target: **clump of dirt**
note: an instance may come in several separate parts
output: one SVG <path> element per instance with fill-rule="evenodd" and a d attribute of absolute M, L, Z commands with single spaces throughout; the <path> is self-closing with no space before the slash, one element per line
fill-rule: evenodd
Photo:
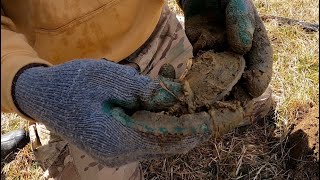
<path fill-rule="evenodd" d="M 245 29 L 240 28 L 242 27 L 237 14 L 227 13 L 226 22 L 222 23 L 217 19 L 211 16 L 194 16 L 186 19 L 185 26 L 186 35 L 193 46 L 194 54 L 198 56 L 198 52 L 203 51 L 212 50 L 216 52 L 232 51 L 237 53 L 243 55 L 246 61 L 246 68 L 242 78 L 243 86 L 252 97 L 258 97 L 263 93 L 270 83 L 272 74 L 273 58 L 273 52 L 270 40 L 269 40 L 266 29 L 257 11 L 252 3 L 252 5 L 247 5 L 246 13 L 242 15 L 246 25 Z M 239 34 L 246 34 L 249 42 L 247 43 L 242 42 L 243 38 Z M 226 8 L 233 8 L 231 5 Z M 253 2 L 247 1 L 245 3 L 251 3 Z M 236 12 L 231 10 L 228 12 Z M 252 37 L 252 43 L 250 40 Z"/>
<path fill-rule="evenodd" d="M 291 133 L 290 132 L 287 148 L 290 149 L 289 154 L 289 158 L 286 164 L 288 169 L 293 170 L 290 172 L 290 176 L 295 179 L 318 179 L 319 175 L 319 111 L 318 107 L 313 107 L 308 113 L 304 115 L 305 116 L 297 121 Z"/>
<path fill-rule="evenodd" d="M 216 53 L 217 52 L 225 51 L 228 47 L 227 38 L 225 29 L 225 25 L 222 23 L 217 22 L 217 20 L 211 17 L 207 17 L 198 15 L 199 16 L 194 16 L 191 18 L 186 19 L 185 26 L 185 31 L 187 36 L 189 40 L 193 46 L 193 50 L 194 54 L 197 54 L 199 50 L 207 50 L 214 49 Z M 211 26 L 211 24 L 215 24 L 215 26 Z"/>
<path fill-rule="evenodd" d="M 188 73 L 184 79 L 185 89 L 188 101 L 188 105 L 194 110 L 198 107 L 207 106 L 221 99 L 230 92 L 232 88 L 238 81 L 241 77 L 244 71 L 245 65 L 245 61 L 243 57 L 234 53 L 228 52 L 215 53 L 211 51 L 207 51 L 195 59 L 191 69 L 188 72 Z"/>

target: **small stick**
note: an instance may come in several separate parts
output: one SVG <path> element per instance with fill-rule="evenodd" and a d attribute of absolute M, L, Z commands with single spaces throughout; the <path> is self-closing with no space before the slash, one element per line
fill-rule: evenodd
<path fill-rule="evenodd" d="M 298 25 L 302 26 L 303 29 L 309 32 L 318 32 L 319 30 L 319 24 L 314 24 L 306 22 L 299 20 L 297 20 L 289 18 L 282 17 L 271 15 L 265 15 L 261 16 L 261 18 L 264 22 L 265 21 L 270 19 L 274 19 L 278 21 L 279 23 L 291 25 Z"/>

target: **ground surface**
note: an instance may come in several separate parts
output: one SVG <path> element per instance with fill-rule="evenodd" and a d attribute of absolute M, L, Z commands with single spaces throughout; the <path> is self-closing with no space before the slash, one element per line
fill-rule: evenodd
<path fill-rule="evenodd" d="M 299 26 L 284 24 L 272 19 L 264 21 L 270 37 L 274 51 L 274 69 L 271 84 L 274 91 L 275 106 L 271 114 L 266 118 L 250 126 L 237 129 L 225 135 L 219 139 L 212 139 L 194 149 L 187 154 L 156 160 L 146 161 L 142 163 L 146 179 L 318 179 L 319 144 L 318 131 L 319 119 L 318 106 L 319 90 L 318 86 L 319 82 L 319 32 L 306 32 Z M 253 0 L 261 15 L 271 15 L 291 18 L 317 24 L 319 23 L 319 2 L 314 0 L 293 0 L 289 2 L 284 0 Z M 8 179 L 41 179 L 43 172 L 33 160 L 33 155 L 28 146 L 17 154 L 16 159 L 4 167 L 3 172 Z M 27 122 L 14 114 L 1 114 L 1 134 L 11 130 L 27 126 Z M 177 13 L 182 13 L 173 1 L 169 0 L 170 7 Z"/>
<path fill-rule="evenodd" d="M 301 119 L 298 119 L 290 135 L 289 134 L 288 148 L 292 148 L 289 152 L 289 158 L 287 163 L 288 169 L 294 169 L 294 171 L 290 172 L 292 177 L 294 177 L 297 179 L 319 179 L 319 111 L 318 107 L 314 107 L 309 110 Z"/>

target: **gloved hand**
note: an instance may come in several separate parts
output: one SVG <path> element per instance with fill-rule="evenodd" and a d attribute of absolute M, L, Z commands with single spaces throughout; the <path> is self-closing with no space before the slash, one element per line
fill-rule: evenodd
<path fill-rule="evenodd" d="M 212 49 L 215 51 L 223 51 L 230 50 L 242 55 L 244 55 L 246 62 L 246 68 L 241 81 L 245 90 L 253 97 L 258 97 L 264 92 L 270 83 L 272 72 L 272 63 L 273 65 L 272 54 L 273 54 L 271 44 L 268 38 L 267 33 L 262 21 L 257 12 L 251 0 L 177 0 L 184 12 L 186 33 L 194 49 L 194 54 L 197 54 L 199 50 L 207 50 Z"/>
<path fill-rule="evenodd" d="M 13 87 L 13 97 L 16 101 L 16 105 L 27 115 L 43 123 L 50 129 L 54 131 L 79 148 L 83 150 L 101 163 L 108 166 L 114 167 L 138 160 L 161 156 L 164 154 L 173 154 L 186 152 L 195 146 L 204 137 L 210 137 L 209 132 L 203 133 L 204 135 L 195 135 L 179 136 L 181 132 L 173 132 L 169 129 L 164 135 L 176 133 L 169 142 L 160 140 L 152 136 L 153 129 L 165 130 L 154 124 L 145 125 L 137 121 L 126 115 L 123 108 L 134 109 L 157 109 L 158 106 L 171 105 L 175 103 L 176 99 L 172 94 L 178 95 L 182 92 L 180 83 L 171 82 L 165 79 L 159 79 L 153 80 L 149 77 L 140 75 L 134 68 L 103 60 L 98 61 L 90 60 L 76 60 L 64 64 L 51 67 L 32 67 L 25 70 L 19 75 Z M 167 91 L 161 87 L 166 86 Z M 180 138 L 174 138 L 176 134 Z M 145 132 L 149 132 L 148 137 Z M 170 94 L 167 90 L 171 90 Z"/>

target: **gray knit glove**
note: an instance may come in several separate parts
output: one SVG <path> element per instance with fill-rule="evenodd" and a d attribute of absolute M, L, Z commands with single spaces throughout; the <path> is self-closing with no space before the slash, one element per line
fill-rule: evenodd
<path fill-rule="evenodd" d="M 88 60 L 76 60 L 64 64 L 51 67 L 34 67 L 24 70 L 18 77 L 13 88 L 14 90 L 13 95 L 17 106 L 27 115 L 45 124 L 52 130 L 59 134 L 67 140 L 86 152 L 101 163 L 111 167 L 119 166 L 134 161 L 162 156 L 165 154 L 174 154 L 187 152 L 202 140 L 210 137 L 210 132 L 203 133 L 203 136 L 195 135 L 179 136 L 182 132 L 179 128 L 177 133 L 169 131 L 170 138 L 166 140 L 161 140 L 152 136 L 152 124 L 147 126 L 140 124 L 124 113 L 123 108 L 130 109 L 156 109 L 165 105 L 172 105 L 176 100 L 174 96 L 166 90 L 161 88 L 159 79 L 153 80 L 149 77 L 140 75 L 134 68 L 118 64 L 103 60 L 98 61 Z M 160 81 L 173 93 L 177 93 L 181 92 L 181 88 L 180 84 L 164 80 Z M 151 132 L 147 136 L 145 132 Z"/>

